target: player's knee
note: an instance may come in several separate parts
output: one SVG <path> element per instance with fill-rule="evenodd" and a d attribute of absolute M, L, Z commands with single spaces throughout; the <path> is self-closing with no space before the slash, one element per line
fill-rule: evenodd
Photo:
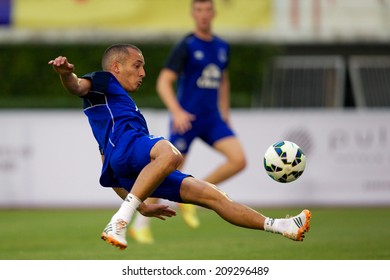
<path fill-rule="evenodd" d="M 181 153 L 171 144 L 167 141 L 159 141 L 152 150 L 151 157 L 153 161 L 153 159 L 158 161 L 163 165 L 165 166 L 168 171 L 173 171 L 179 167 L 182 163 L 183 161 L 183 157 Z"/>
<path fill-rule="evenodd" d="M 245 157 L 243 156 L 240 156 L 236 157 L 231 161 L 234 168 L 236 172 L 239 172 L 246 168 L 247 162 Z"/>
<path fill-rule="evenodd" d="M 183 161 L 183 157 L 182 157 L 181 153 L 172 153 L 170 159 L 170 163 L 174 168 L 175 169 L 176 169 L 181 165 Z"/>
<path fill-rule="evenodd" d="M 173 151 L 171 152 L 165 153 L 162 157 L 162 159 L 167 167 L 171 172 L 177 169 L 181 164 L 183 160 L 183 158 L 181 154 Z"/>

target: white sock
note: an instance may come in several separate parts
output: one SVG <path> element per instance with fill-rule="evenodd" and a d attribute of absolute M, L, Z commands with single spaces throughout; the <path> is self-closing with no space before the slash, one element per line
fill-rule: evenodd
<path fill-rule="evenodd" d="M 265 221 L 264 226 L 264 230 L 269 232 L 278 233 L 283 233 L 288 223 L 285 222 L 288 222 L 287 219 L 282 219 L 266 218 Z"/>
<path fill-rule="evenodd" d="M 111 220 L 111 221 L 115 221 L 119 219 L 123 220 L 124 221 L 128 224 L 139 206 L 141 203 L 140 199 L 133 195 L 130 192 L 122 203 L 119 209 L 114 215 Z"/>

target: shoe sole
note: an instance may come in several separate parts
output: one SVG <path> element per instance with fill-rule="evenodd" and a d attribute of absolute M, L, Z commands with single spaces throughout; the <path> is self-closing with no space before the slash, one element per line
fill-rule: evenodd
<path fill-rule="evenodd" d="M 119 248 L 121 250 L 123 250 L 127 248 L 127 245 L 123 244 L 119 242 L 115 239 L 103 233 L 101 237 L 101 239 L 102 239 L 107 242 L 107 243 Z"/>
<path fill-rule="evenodd" d="M 301 212 L 304 212 L 306 219 L 305 224 L 301 227 L 298 230 L 297 236 L 295 240 L 298 241 L 303 241 L 304 235 L 304 234 L 310 230 L 310 220 L 312 216 L 312 213 L 308 210 L 306 209 Z"/>

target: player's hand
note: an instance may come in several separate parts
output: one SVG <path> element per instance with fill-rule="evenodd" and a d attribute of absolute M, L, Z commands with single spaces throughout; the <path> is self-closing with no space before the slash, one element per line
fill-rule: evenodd
<path fill-rule="evenodd" d="M 74 65 L 68 62 L 67 58 L 62 56 L 58 56 L 58 57 L 54 59 L 49 61 L 48 64 L 53 66 L 54 71 L 61 75 L 62 74 L 68 74 L 73 73 L 74 69 Z"/>
<path fill-rule="evenodd" d="M 192 128 L 192 120 L 193 122 L 196 118 L 196 116 L 184 110 L 182 110 L 175 112 L 173 115 L 173 131 L 182 134 L 186 132 Z"/>
<path fill-rule="evenodd" d="M 151 204 L 141 203 L 139 207 L 138 208 L 139 213 L 147 217 L 154 217 L 163 220 L 167 217 L 171 217 L 176 216 L 176 212 L 167 205 L 157 204 Z"/>

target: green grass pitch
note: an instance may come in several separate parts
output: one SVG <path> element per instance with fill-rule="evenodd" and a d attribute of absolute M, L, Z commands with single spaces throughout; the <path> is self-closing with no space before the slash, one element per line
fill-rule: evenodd
<path fill-rule="evenodd" d="M 122 251 L 107 244 L 100 239 L 101 232 L 116 209 L 84 209 L 0 210 L 0 219 L 2 227 L 0 233 L 0 260 L 7 260 L 172 260 L 390 260 L 390 244 L 388 240 L 390 233 L 390 208 L 332 208 L 310 208 L 313 214 L 310 231 L 303 242 L 294 242 L 279 235 L 235 227 L 222 220 L 213 212 L 202 209 L 198 211 L 201 221 L 201 228 L 194 230 L 187 228 L 180 215 L 165 221 L 154 219 L 152 224 L 156 245 L 141 245 L 128 238 L 129 247 Z M 283 209 L 267 208 L 259 210 L 266 215 L 276 217 L 283 217 L 287 214 L 296 215 L 301 209 L 295 208 Z"/>

